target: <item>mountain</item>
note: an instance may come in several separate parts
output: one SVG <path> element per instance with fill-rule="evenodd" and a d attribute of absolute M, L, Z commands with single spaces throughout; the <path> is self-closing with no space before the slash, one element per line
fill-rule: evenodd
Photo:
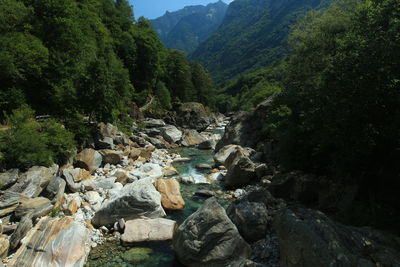
<path fill-rule="evenodd" d="M 191 54 L 191 59 L 201 62 L 213 75 L 217 81 L 223 81 L 235 77 L 240 74 L 254 71 L 263 67 L 267 66 L 286 55 L 288 51 L 287 40 L 291 27 L 310 10 L 317 9 L 328 6 L 333 0 L 236 0 L 229 5 L 224 19 L 219 28 Z"/>
<path fill-rule="evenodd" d="M 220 25 L 225 15 L 228 5 L 221 1 L 215 3 L 209 4 L 206 6 L 199 5 L 193 6 L 189 6 L 175 12 L 166 12 L 163 16 L 151 21 L 155 31 L 156 31 L 165 45 L 170 48 L 184 51 L 190 53 L 194 51 L 200 43 L 207 39 Z"/>

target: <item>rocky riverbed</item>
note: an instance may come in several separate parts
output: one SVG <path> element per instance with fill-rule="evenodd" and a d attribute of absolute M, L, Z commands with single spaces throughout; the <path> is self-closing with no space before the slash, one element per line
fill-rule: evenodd
<path fill-rule="evenodd" d="M 266 161 L 266 146 L 244 147 L 234 140 L 247 139 L 241 129 L 245 124 L 234 118 L 228 126 L 227 135 L 221 139 L 227 120 L 221 115 L 212 126 L 211 119 L 200 118 L 198 129 L 190 129 L 167 123 L 159 119 L 147 119 L 133 126 L 129 134 L 122 133 L 114 125 L 99 123 L 92 142 L 65 165 L 47 167 L 35 166 L 26 171 L 9 170 L 0 174 L 0 256 L 5 266 L 248 266 L 400 266 L 400 241 L 397 237 L 366 228 L 349 227 L 333 221 L 321 212 L 305 208 L 301 200 L 315 199 L 315 194 L 323 200 L 328 199 L 314 190 L 315 181 L 308 176 L 296 173 L 282 173 Z M 173 120 L 192 127 L 193 123 L 185 112 L 182 118 Z"/>

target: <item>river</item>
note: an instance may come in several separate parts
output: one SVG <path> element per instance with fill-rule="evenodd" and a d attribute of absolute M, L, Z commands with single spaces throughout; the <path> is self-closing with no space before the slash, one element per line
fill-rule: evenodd
<path fill-rule="evenodd" d="M 128 267 L 132 266 L 141 267 L 148 267 L 161 266 L 165 267 L 172 266 L 183 266 L 176 261 L 171 241 L 157 242 L 150 242 L 138 243 L 133 246 L 126 247 L 121 245 L 118 241 L 112 241 L 104 244 L 92 249 L 85 267 Z M 190 161 L 178 163 L 175 163 L 174 166 L 182 177 L 191 176 L 198 181 L 204 181 L 208 171 L 197 170 L 195 166 L 199 164 L 213 164 L 213 150 L 200 150 L 194 147 L 188 148 L 182 147 L 169 151 L 175 153 L 180 153 L 182 157 L 187 157 L 191 159 Z M 167 218 L 177 221 L 178 224 L 182 223 L 185 219 L 197 210 L 202 204 L 206 198 L 194 195 L 195 191 L 204 190 L 218 191 L 225 190 L 220 182 L 215 182 L 210 184 L 192 184 L 190 185 L 181 183 L 181 193 L 185 201 L 185 209 L 181 211 L 167 211 Z M 220 196 L 220 201 L 222 205 L 227 206 L 230 201 Z"/>

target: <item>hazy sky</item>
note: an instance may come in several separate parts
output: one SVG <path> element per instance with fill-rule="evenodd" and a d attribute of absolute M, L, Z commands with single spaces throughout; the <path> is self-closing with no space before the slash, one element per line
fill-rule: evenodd
<path fill-rule="evenodd" d="M 141 16 L 151 19 L 156 18 L 163 15 L 167 11 L 175 11 L 180 9 L 185 6 L 194 5 L 205 5 L 209 3 L 217 2 L 219 0 L 129 0 L 134 9 L 135 14 L 135 18 L 139 18 Z M 222 0 L 227 3 L 232 2 L 232 0 Z"/>

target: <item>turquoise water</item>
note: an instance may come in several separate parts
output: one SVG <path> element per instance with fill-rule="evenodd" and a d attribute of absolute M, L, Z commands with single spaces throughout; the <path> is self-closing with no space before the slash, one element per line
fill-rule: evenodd
<path fill-rule="evenodd" d="M 133 266 L 148 267 L 161 266 L 165 267 L 176 266 L 182 266 L 175 259 L 171 241 L 165 242 L 151 242 L 139 243 L 129 247 L 125 247 L 116 242 L 109 242 L 93 249 L 90 254 L 86 267 L 97 267 L 128 267 Z M 202 197 L 194 196 L 195 192 L 202 189 L 214 191 L 223 189 L 220 183 L 216 182 L 211 184 L 197 184 L 191 185 L 181 184 L 181 193 L 185 201 L 185 209 L 181 211 L 167 211 L 167 218 L 177 221 L 178 224 L 182 223 L 185 219 L 197 210 L 206 199 Z M 204 171 L 196 170 L 195 166 L 198 164 L 213 164 L 213 150 L 199 150 L 195 148 L 178 148 L 170 151 L 176 153 L 180 153 L 182 157 L 192 158 L 190 162 L 176 163 L 174 166 L 182 176 L 194 175 L 197 176 L 203 176 L 207 175 L 209 171 Z M 230 202 L 220 197 L 220 203 L 225 206 Z"/>

